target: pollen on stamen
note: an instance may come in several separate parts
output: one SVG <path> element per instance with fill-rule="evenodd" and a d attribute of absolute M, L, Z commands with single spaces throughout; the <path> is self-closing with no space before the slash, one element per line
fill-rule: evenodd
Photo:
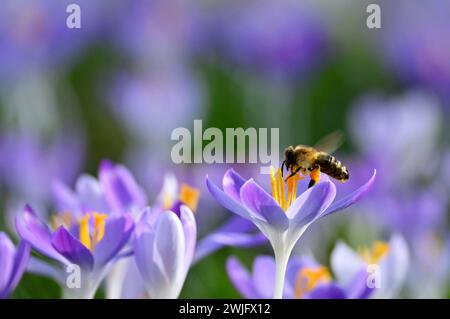
<path fill-rule="evenodd" d="M 296 174 L 290 178 L 286 181 L 282 178 L 281 169 L 278 169 L 276 173 L 272 166 L 270 169 L 270 178 L 272 191 L 272 195 L 275 200 L 285 212 L 295 200 L 297 193 L 298 181 L 303 178 L 297 174 Z M 286 194 L 285 188 L 287 184 L 288 189 Z"/>
<path fill-rule="evenodd" d="M 311 291 L 315 288 L 320 284 L 327 283 L 331 281 L 331 275 L 327 267 L 321 266 L 317 268 L 304 268 L 300 270 L 297 274 L 294 291 L 294 297 L 298 299 L 302 298 L 305 294 Z"/>

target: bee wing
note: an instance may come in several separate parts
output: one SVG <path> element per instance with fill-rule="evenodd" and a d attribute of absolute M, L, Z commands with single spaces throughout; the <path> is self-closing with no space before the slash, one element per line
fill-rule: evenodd
<path fill-rule="evenodd" d="M 340 131 L 334 131 L 320 140 L 314 147 L 316 149 L 327 153 L 330 154 L 334 153 L 343 143 L 344 141 L 344 134 Z"/>

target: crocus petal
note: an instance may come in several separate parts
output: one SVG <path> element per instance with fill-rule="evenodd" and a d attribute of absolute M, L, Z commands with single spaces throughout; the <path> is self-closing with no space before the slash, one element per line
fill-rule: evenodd
<path fill-rule="evenodd" d="M 312 299 L 344 299 L 348 298 L 344 290 L 336 284 L 332 283 L 331 284 L 327 284 L 321 285 L 316 288 L 310 292 L 305 296 L 305 298 Z"/>
<path fill-rule="evenodd" d="M 161 260 L 164 272 L 168 278 L 176 278 L 178 270 L 182 268 L 185 252 L 185 240 L 183 228 L 179 218 L 174 212 L 167 211 L 160 217 L 157 223 L 155 231 L 155 244 Z"/>
<path fill-rule="evenodd" d="M 134 207 L 141 208 L 145 206 L 146 202 L 146 197 L 144 192 L 136 182 L 131 173 L 122 165 L 114 165 L 108 161 L 103 161 L 100 167 L 99 177 L 102 184 L 107 202 L 112 208 L 115 213 L 120 214 L 127 212 L 130 208 Z"/>
<path fill-rule="evenodd" d="M 183 229 L 186 250 L 183 264 L 184 270 L 184 274 L 187 274 L 188 270 L 190 266 L 194 255 L 196 243 L 197 231 L 196 223 L 194 215 L 188 207 L 183 205 L 180 209 L 180 218 Z"/>
<path fill-rule="evenodd" d="M 372 293 L 373 293 L 375 288 L 368 285 L 368 278 L 369 274 L 365 266 L 360 269 L 360 270 L 355 272 L 353 277 L 350 281 L 346 288 L 347 294 L 347 298 L 352 299 L 365 299 L 369 298 Z"/>
<path fill-rule="evenodd" d="M 89 249 L 84 246 L 81 242 L 70 234 L 65 228 L 61 226 L 57 229 L 53 235 L 51 242 L 53 246 L 59 253 L 65 257 L 71 262 L 79 266 L 83 269 L 92 270 L 94 263 L 94 259 Z"/>
<path fill-rule="evenodd" d="M 232 169 L 228 169 L 223 178 L 222 184 L 223 186 L 223 191 L 235 200 L 235 201 L 240 202 L 240 190 L 246 181 L 244 178 L 243 178 L 237 173 Z"/>
<path fill-rule="evenodd" d="M 31 207 L 27 205 L 24 210 L 23 215 L 16 218 L 16 227 L 17 231 L 21 237 L 32 245 L 32 247 L 41 253 L 64 264 L 67 263 L 67 259 L 66 259 L 53 247 L 52 243 L 52 234 L 50 230 L 47 225 L 40 221 L 36 215 Z"/>
<path fill-rule="evenodd" d="M 275 281 L 275 262 L 273 257 L 267 256 L 258 256 L 255 260 L 253 266 L 253 274 L 252 278 L 255 289 L 262 298 L 271 298 L 273 294 L 274 287 Z"/>
<path fill-rule="evenodd" d="M 401 235 L 394 234 L 389 242 L 389 250 L 386 256 L 379 263 L 380 268 L 381 280 L 380 288 L 375 290 L 375 297 L 380 298 L 395 298 L 405 279 L 409 266 L 409 252 L 407 243 Z"/>
<path fill-rule="evenodd" d="M 21 278 L 27 267 L 30 255 L 31 247 L 27 242 L 22 240 L 19 244 L 15 253 L 14 260 L 13 270 L 10 276 L 10 281 L 9 281 L 7 290 L 10 292 L 14 290 L 19 282 Z"/>
<path fill-rule="evenodd" d="M 52 192 L 53 200 L 58 211 L 64 212 L 65 211 L 77 212 L 80 208 L 79 202 L 77 198 L 70 188 L 67 185 L 60 181 L 54 181 L 51 186 Z"/>
<path fill-rule="evenodd" d="M 234 286 L 239 292 L 243 297 L 250 299 L 255 299 L 262 298 L 255 289 L 253 285 L 253 281 L 248 272 L 240 262 L 234 257 L 229 257 L 227 261 L 226 266 L 227 273 L 230 279 Z"/>
<path fill-rule="evenodd" d="M 0 272 L 0 296 L 4 290 L 6 291 L 10 278 L 14 263 L 14 256 L 15 252 L 14 245 L 6 234 L 0 231 L 0 267 L 1 271 Z"/>
<path fill-rule="evenodd" d="M 372 177 L 364 184 L 359 188 L 350 194 L 339 200 L 333 203 L 326 211 L 322 213 L 320 217 L 323 217 L 338 211 L 346 208 L 352 205 L 361 199 L 372 187 L 374 183 L 376 176 L 376 170 L 374 170 Z"/>
<path fill-rule="evenodd" d="M 101 184 L 95 177 L 86 174 L 79 177 L 76 183 L 75 189 L 84 212 L 93 211 L 104 212 L 108 211 L 104 196 L 103 189 Z"/>
<path fill-rule="evenodd" d="M 145 227 L 143 226 L 140 233 L 136 234 L 133 246 L 136 265 L 142 277 L 148 292 L 151 298 L 158 298 L 165 297 L 166 289 L 168 285 L 168 280 L 163 271 L 161 263 L 156 260 L 155 251 L 155 233 L 150 225 L 146 224 Z"/>
<path fill-rule="evenodd" d="M 336 188 L 334 184 L 328 180 L 324 182 L 321 182 L 303 193 L 299 196 L 287 211 L 286 214 L 290 220 L 291 224 L 290 226 L 294 229 L 307 224 L 311 222 L 325 210 L 328 208 L 334 199 L 336 194 Z"/>
<path fill-rule="evenodd" d="M 352 249 L 349 246 L 342 242 L 338 242 L 333 250 L 331 254 L 331 267 L 338 281 L 339 282 L 344 285 L 348 285 L 358 271 L 366 268 L 366 264 L 362 258 Z"/>
<path fill-rule="evenodd" d="M 33 257 L 30 257 L 27 268 L 27 272 L 51 278 L 57 282 L 62 286 L 65 282 L 65 274 L 61 272 L 61 269 L 54 266 L 37 258 Z"/>
<path fill-rule="evenodd" d="M 114 258 L 127 243 L 131 235 L 134 228 L 134 223 L 132 217 L 129 215 L 124 215 L 124 216 L 116 218 L 107 219 L 105 227 L 105 233 L 103 238 L 95 248 L 94 252 L 95 266 L 100 267 L 104 265 Z"/>
<path fill-rule="evenodd" d="M 209 191 L 218 202 L 227 209 L 236 214 L 242 217 L 250 220 L 251 219 L 248 213 L 246 208 L 240 203 L 235 200 L 209 180 L 208 175 L 206 178 L 206 184 Z"/>
<path fill-rule="evenodd" d="M 250 211 L 251 216 L 264 222 L 265 222 L 281 231 L 288 229 L 289 223 L 285 213 L 271 195 L 269 195 L 266 191 L 256 184 L 254 180 L 250 179 L 241 187 L 240 192 L 241 201 Z"/>

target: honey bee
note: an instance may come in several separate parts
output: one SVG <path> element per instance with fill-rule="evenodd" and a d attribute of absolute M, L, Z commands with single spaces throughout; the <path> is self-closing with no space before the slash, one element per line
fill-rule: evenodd
<path fill-rule="evenodd" d="M 285 158 L 282 164 L 281 171 L 283 172 L 284 165 L 291 173 L 286 179 L 286 181 L 300 171 L 304 176 L 308 175 L 312 178 L 307 188 L 314 186 L 318 181 L 320 177 L 320 172 L 324 173 L 333 178 L 343 182 L 347 181 L 349 178 L 349 173 L 346 167 L 338 160 L 334 156 L 330 155 L 342 142 L 342 134 L 339 132 L 334 132 L 325 138 L 314 147 L 304 145 L 290 146 L 285 149 L 284 154 Z"/>

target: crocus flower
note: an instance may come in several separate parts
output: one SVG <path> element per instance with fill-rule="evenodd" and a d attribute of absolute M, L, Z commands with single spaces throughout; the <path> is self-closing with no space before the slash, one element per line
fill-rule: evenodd
<path fill-rule="evenodd" d="M 145 207 L 147 200 L 145 192 L 136 181 L 134 177 L 128 169 L 123 165 L 117 165 L 107 160 L 103 160 L 99 168 L 98 179 L 89 175 L 83 175 L 78 178 L 74 192 L 66 185 L 59 181 L 54 181 L 53 190 L 54 200 L 59 211 L 77 211 L 75 212 L 102 211 L 117 216 L 127 213 L 136 213 Z"/>
<path fill-rule="evenodd" d="M 286 273 L 286 283 L 283 290 L 283 297 L 291 299 L 355 299 L 368 298 L 371 294 L 373 290 L 367 286 L 366 282 L 367 278 L 367 274 L 364 268 L 359 268 L 360 271 L 354 275 L 351 283 L 345 286 L 333 280 L 330 272 L 328 268 L 319 264 L 311 258 L 305 257 L 293 256 L 288 263 Z M 253 263 L 252 275 L 246 269 L 235 257 L 230 257 L 227 262 L 227 272 L 234 286 L 245 298 L 254 299 L 265 299 L 270 298 L 275 284 L 274 277 L 276 266 L 274 258 L 270 256 L 258 256 Z"/>
<path fill-rule="evenodd" d="M 139 270 L 150 298 L 177 298 L 181 290 L 190 266 L 194 254 L 196 239 L 196 224 L 194 216 L 189 207 L 182 205 L 179 209 L 179 214 L 172 211 L 166 211 L 159 215 L 157 219 L 153 222 L 148 220 L 148 211 L 144 213 L 141 222 L 137 225 L 136 234 L 133 247 L 136 265 Z"/>
<path fill-rule="evenodd" d="M 9 238 L 4 232 L 0 232 L 0 299 L 7 298 L 16 287 L 20 280 L 26 268 L 29 259 L 30 251 L 30 246 L 26 241 L 22 241 L 16 249 Z"/>
<path fill-rule="evenodd" d="M 374 284 L 375 289 L 374 293 L 374 297 L 381 298 L 397 298 L 407 273 L 409 264 L 409 251 L 406 241 L 399 235 L 393 235 L 388 243 L 380 241 L 374 243 L 372 248 L 363 248 L 358 251 L 353 250 L 343 242 L 338 242 L 333 251 L 331 257 L 331 265 L 336 276 L 341 283 L 348 284 L 355 274 L 362 269 L 368 269 L 368 272 L 373 271 L 375 283 Z"/>
<path fill-rule="evenodd" d="M 66 297 L 85 298 L 93 298 L 98 286 L 117 259 L 121 257 L 121 250 L 127 243 L 134 228 L 133 219 L 128 215 L 117 217 L 110 216 L 94 212 L 84 214 L 80 220 L 62 220 L 62 224 L 53 231 L 47 224 L 38 218 L 30 206 L 26 206 L 22 215 L 17 217 L 16 221 L 17 233 L 25 240 L 38 252 L 58 262 L 62 268 L 51 267 L 47 264 L 40 264 L 44 272 L 53 272 L 54 276 L 60 279 L 65 277 L 62 272 L 73 272 L 75 281 L 69 286 L 69 278 L 67 278 L 64 291 Z"/>
<path fill-rule="evenodd" d="M 252 179 L 246 180 L 233 170 L 227 171 L 223 179 L 223 190 L 206 178 L 207 188 L 219 203 L 236 214 L 253 222 L 269 240 L 274 251 L 276 263 L 276 277 L 274 291 L 274 298 L 281 298 L 287 263 L 293 248 L 303 233 L 312 223 L 320 218 L 341 210 L 355 203 L 369 190 L 374 181 L 376 172 L 367 182 L 354 192 L 333 203 L 336 193 L 336 187 L 332 182 L 326 179 L 304 192 L 297 199 L 296 195 L 300 176 L 296 175 L 288 180 L 286 192 L 280 168 L 276 174 L 272 168 L 271 173 L 272 194 L 268 193 Z"/>

